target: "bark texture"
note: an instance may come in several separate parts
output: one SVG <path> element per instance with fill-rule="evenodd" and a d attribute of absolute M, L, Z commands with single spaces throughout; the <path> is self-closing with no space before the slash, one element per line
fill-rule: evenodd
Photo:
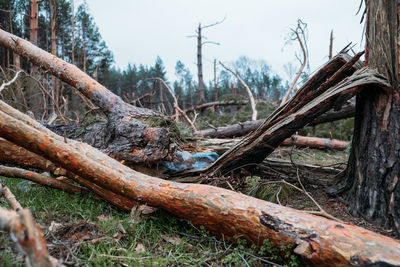
<path fill-rule="evenodd" d="M 226 174 L 232 170 L 246 166 L 247 167 L 263 161 L 275 148 L 287 138 L 294 134 L 295 131 L 303 127 L 320 115 L 333 108 L 342 106 L 346 101 L 350 99 L 360 90 L 371 84 L 377 84 L 383 87 L 389 87 L 384 77 L 371 70 L 365 69 L 361 69 L 348 78 L 349 73 L 353 73 L 355 69 L 353 66 L 361 55 L 360 52 L 357 56 L 349 60 L 348 56 L 340 55 L 333 58 L 330 62 L 317 72 L 289 102 L 272 113 L 256 131 L 245 138 L 237 145 L 228 151 L 223 155 L 213 164 L 201 172 L 202 175 Z M 193 173 L 188 172 L 187 175 L 192 177 Z"/>
<path fill-rule="evenodd" d="M 367 67 L 376 69 L 388 78 L 393 87 L 391 91 L 383 91 L 378 88 L 374 87 L 360 93 L 357 98 L 353 144 L 347 170 L 339 184 L 331 193 L 339 193 L 346 201 L 353 214 L 361 216 L 378 225 L 394 228 L 400 233 L 400 187 L 399 183 L 400 169 L 400 162 L 399 158 L 400 152 L 400 104 L 398 84 L 397 45 L 397 1 L 391 0 L 384 0 L 380 1 L 370 1 L 367 10 Z"/>
<path fill-rule="evenodd" d="M 118 158 L 132 163 L 145 162 L 156 162 L 169 159 L 173 151 L 167 130 L 162 128 L 152 128 L 138 120 L 158 115 L 151 110 L 137 107 L 127 104 L 118 96 L 114 94 L 78 68 L 35 46 L 31 43 L 7 32 L 0 29 L 0 45 L 1 45 L 26 58 L 34 64 L 47 70 L 65 82 L 76 88 L 86 97 L 90 99 L 93 103 L 101 108 L 108 118 L 108 122 L 97 128 L 93 133 L 91 145 L 104 150 Z"/>
<path fill-rule="evenodd" d="M 266 120 L 264 119 L 253 121 L 248 121 L 236 124 L 223 126 L 210 129 L 207 129 L 198 131 L 198 135 L 203 137 L 218 138 L 222 138 L 237 137 L 246 135 L 258 129 L 263 123 Z M 331 110 L 321 115 L 308 124 L 308 126 L 313 126 L 327 122 L 331 122 L 343 119 L 354 117 L 355 111 L 355 99 L 353 98 L 345 103 L 339 110 Z"/>
<path fill-rule="evenodd" d="M 15 111 L 11 107 L 0 110 L 0 136 L 31 151 L 39 154 L 95 184 L 103 188 L 107 188 L 117 194 L 121 194 L 130 199 L 165 209 L 198 225 L 203 225 L 211 231 L 226 238 L 238 236 L 259 245 L 267 238 L 277 246 L 292 244 L 296 246 L 295 253 L 299 254 L 306 263 L 315 265 L 334 266 L 346 266 L 352 264 L 390 264 L 394 265 L 400 263 L 400 242 L 391 239 L 350 224 L 340 223 L 289 208 L 277 205 L 228 190 L 207 185 L 193 184 L 182 184 L 145 175 L 132 170 L 88 145 L 71 140 L 65 142 L 63 138 L 38 125 L 28 117 Z"/>

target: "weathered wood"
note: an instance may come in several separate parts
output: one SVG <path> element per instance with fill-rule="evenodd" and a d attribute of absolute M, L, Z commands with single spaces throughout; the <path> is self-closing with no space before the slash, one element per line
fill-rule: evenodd
<path fill-rule="evenodd" d="M 291 137 L 284 140 L 280 145 L 283 146 L 293 146 L 300 148 L 328 149 L 339 150 L 345 150 L 350 143 L 347 141 L 343 141 L 335 139 L 322 138 L 316 137 L 309 137 L 295 135 Z M 217 139 L 210 139 L 200 140 L 196 141 L 196 145 L 202 148 L 208 149 L 215 152 L 219 154 L 223 154 L 231 148 L 239 143 L 241 139 Z"/>
<path fill-rule="evenodd" d="M 263 123 L 266 120 L 264 119 L 253 121 L 248 121 L 241 123 L 230 125 L 223 126 L 212 129 L 207 129 L 198 131 L 198 135 L 202 137 L 217 138 L 222 138 L 237 137 L 246 135 L 253 131 L 257 130 Z M 315 126 L 322 123 L 331 122 L 343 119 L 354 117 L 355 111 L 355 99 L 348 101 L 338 110 L 331 110 L 321 115 L 308 124 L 308 126 Z"/>
<path fill-rule="evenodd" d="M 335 57 L 305 84 L 289 102 L 272 113 L 260 127 L 253 133 L 245 138 L 237 145 L 228 151 L 215 162 L 205 170 L 199 171 L 203 175 L 214 175 L 218 173 L 225 174 L 234 169 L 240 168 L 244 166 L 250 166 L 263 161 L 276 147 L 297 130 L 303 127 L 325 112 L 335 107 L 339 107 L 345 102 L 356 94 L 358 90 L 364 89 L 366 85 L 376 84 L 382 87 L 389 86 L 386 82 L 384 77 L 371 70 L 365 69 L 361 69 L 349 77 L 347 75 L 355 70 L 352 67 L 357 61 L 361 54 L 360 52 L 356 57 L 344 64 L 344 55 Z M 335 62 L 342 62 L 341 68 L 337 71 L 337 64 L 332 71 L 332 64 Z M 188 172 L 182 175 L 192 176 L 194 173 Z M 340 82 L 344 77 L 348 78 Z M 327 76 L 330 71 L 331 75 Z"/>
<path fill-rule="evenodd" d="M 1 45 L 26 58 L 36 65 L 46 70 L 77 89 L 85 96 L 91 100 L 95 105 L 99 106 L 106 115 L 108 119 L 108 123 L 94 125 L 93 133 L 87 135 L 84 141 L 91 142 L 92 145 L 104 150 L 118 158 L 132 163 L 145 162 L 155 162 L 168 160 L 173 152 L 171 149 L 168 131 L 162 128 L 152 128 L 145 124 L 137 120 L 159 115 L 152 110 L 136 107 L 126 103 L 118 96 L 114 94 L 78 68 L 37 47 L 28 41 L 18 37 L 0 29 L 0 45 Z"/>
<path fill-rule="evenodd" d="M 367 48 L 366 61 L 369 68 L 373 68 L 387 77 L 394 89 L 388 91 L 384 91 L 372 86 L 370 90 L 361 92 L 357 97 L 354 133 L 351 152 L 347 169 L 331 193 L 340 194 L 348 205 L 350 211 L 355 215 L 361 216 L 378 225 L 395 229 L 400 235 L 400 187 L 399 183 L 400 171 L 400 163 L 399 159 L 400 149 L 400 103 L 398 83 L 398 53 L 397 49 L 398 35 L 398 1 L 392 0 L 382 0 L 380 1 L 367 1 L 367 28 L 366 33 Z"/>
<path fill-rule="evenodd" d="M 212 232 L 221 236 L 233 238 L 238 237 L 246 239 L 260 246 L 267 237 L 273 244 L 279 246 L 292 244 L 298 247 L 293 251 L 299 254 L 306 263 L 315 265 L 334 266 L 345 266 L 356 262 L 360 264 L 390 264 L 394 265 L 400 263 L 400 243 L 392 239 L 350 224 L 340 223 L 289 208 L 277 205 L 228 190 L 211 186 L 198 184 L 183 184 L 164 180 L 139 173 L 108 157 L 96 149 L 86 144 L 70 140 L 64 142 L 63 138 L 52 133 L 45 129 L 35 127 L 35 122 L 22 114 L 13 117 L 0 110 L 0 136 L 35 153 L 37 153 L 82 177 L 88 181 L 117 194 L 122 194 L 129 199 L 167 210 L 198 225 L 203 225 Z"/>
<path fill-rule="evenodd" d="M 211 107 L 221 106 L 238 105 L 247 105 L 249 102 L 249 100 L 230 100 L 228 101 L 217 101 L 205 103 L 185 110 L 183 111 L 186 113 L 194 112 L 194 110 L 200 111 Z"/>
<path fill-rule="evenodd" d="M 49 172 L 58 175 L 63 175 L 89 189 L 101 198 L 115 206 L 123 210 L 130 211 L 133 207 L 138 205 L 139 203 L 100 187 L 78 176 L 73 174 L 62 168 L 57 166 L 52 162 L 44 158 L 21 147 L 15 145 L 6 140 L 0 138 L 0 162 L 5 163 L 22 166 L 26 168 L 32 168 Z M 43 185 L 47 182 L 39 178 L 23 176 L 19 178 L 24 178 L 38 183 Z M 45 128 L 39 124 L 36 124 L 37 127 L 41 127 Z M 52 185 L 54 182 L 50 181 Z M 44 130 L 43 133 L 47 134 Z M 4 175 L 8 176 L 5 172 Z M 48 186 L 53 187 L 52 186 L 45 184 Z"/>
<path fill-rule="evenodd" d="M 12 234 L 14 241 L 18 243 L 19 247 L 26 256 L 26 265 L 36 267 L 58 266 L 58 261 L 50 256 L 49 256 L 43 234 L 39 225 L 35 223 L 32 215 L 29 209 L 23 209 L 10 190 L 5 186 L 0 183 L 0 197 L 3 196 L 13 210 L 7 210 L 0 206 L 0 229 L 8 231 Z M 59 264 L 63 266 L 65 265 Z"/>
<path fill-rule="evenodd" d="M 280 145 L 285 146 L 293 146 L 300 148 L 308 148 L 323 149 L 344 150 L 346 149 L 349 143 L 348 141 L 343 141 L 335 139 L 324 138 L 314 137 L 308 137 L 295 135 L 290 138 L 285 139 Z"/>

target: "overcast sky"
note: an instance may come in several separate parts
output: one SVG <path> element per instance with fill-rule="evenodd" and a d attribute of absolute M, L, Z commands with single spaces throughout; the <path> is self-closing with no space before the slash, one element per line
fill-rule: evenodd
<path fill-rule="evenodd" d="M 203 49 L 204 81 L 210 81 L 213 76 L 213 59 L 229 62 L 236 60 L 240 56 L 244 55 L 254 59 L 264 59 L 271 67 L 273 72 L 285 77 L 284 65 L 291 61 L 297 67 L 299 63 L 294 56 L 299 44 L 285 45 L 290 28 L 295 28 L 298 18 L 308 24 L 308 46 L 310 58 L 310 67 L 313 71 L 327 60 L 330 31 L 334 30 L 334 52 L 339 51 L 350 42 L 357 44 L 353 49 L 357 51 L 364 49 L 361 45 L 363 27 L 360 23 L 361 15 L 355 15 L 361 0 L 246 0 L 103 0 L 87 0 L 88 5 L 103 38 L 114 54 L 115 65 L 124 70 L 128 63 L 153 65 L 157 56 L 161 57 L 165 65 L 169 79 L 175 79 L 174 70 L 177 59 L 181 60 L 196 76 L 196 39 L 185 37 L 194 34 L 199 23 L 206 25 L 220 20 L 226 15 L 225 21 L 221 24 L 204 30 L 203 34 L 211 41 L 217 42 L 222 45 L 206 44 Z"/>

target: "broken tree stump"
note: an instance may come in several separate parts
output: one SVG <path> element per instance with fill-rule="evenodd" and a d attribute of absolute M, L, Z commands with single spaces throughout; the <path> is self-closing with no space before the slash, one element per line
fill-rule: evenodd
<path fill-rule="evenodd" d="M 81 137 L 83 141 L 88 143 L 113 155 L 114 157 L 132 164 L 146 162 L 156 162 L 169 160 L 174 151 L 174 144 L 170 142 L 168 130 L 161 128 L 152 128 L 137 119 L 145 119 L 153 116 L 165 120 L 152 110 L 136 107 L 124 102 L 120 97 L 114 94 L 74 65 L 70 64 L 51 54 L 39 48 L 28 41 L 0 29 L 0 45 L 30 60 L 33 64 L 41 67 L 75 88 L 96 105 L 105 113 L 108 119 L 108 123 L 98 123 L 93 126 L 90 131 L 84 131 Z"/>
<path fill-rule="evenodd" d="M 383 90 L 391 87 L 384 77 L 372 70 L 364 68 L 357 71 L 349 78 L 349 74 L 354 72 L 353 66 L 362 54 L 360 53 L 350 60 L 343 54 L 335 57 L 317 72 L 298 92 L 288 103 L 278 109 L 268 117 L 264 123 L 253 133 L 245 138 L 237 145 L 228 151 L 209 167 L 203 170 L 196 172 L 188 172 L 176 175 L 187 176 L 192 176 L 195 174 L 207 175 L 224 174 L 228 173 L 234 169 L 245 168 L 250 168 L 256 164 L 263 161 L 274 149 L 297 130 L 303 127 L 316 118 L 327 111 L 335 107 L 339 107 L 361 90 L 366 88 L 370 85 L 375 85 Z M 339 61 L 343 63 L 333 69 L 332 66 Z"/>
<path fill-rule="evenodd" d="M 305 263 L 314 265 L 335 266 L 346 266 L 352 264 L 388 264 L 395 265 L 400 263 L 400 243 L 395 240 L 347 223 L 341 223 L 261 200 L 228 190 L 211 186 L 198 184 L 185 184 L 168 181 L 142 174 L 127 167 L 86 144 L 70 140 L 64 141 L 63 137 L 56 135 L 23 114 L 19 113 L 11 107 L 5 108 L 3 103 L 0 113 L 0 136 L 35 153 L 39 154 L 66 169 L 84 178 L 88 182 L 133 200 L 156 207 L 162 208 L 180 217 L 191 221 L 196 225 L 203 225 L 212 232 L 225 238 L 244 238 L 257 245 L 263 245 L 263 240 L 267 239 L 278 247 L 290 245 L 296 245 L 294 252 L 301 256 Z"/>

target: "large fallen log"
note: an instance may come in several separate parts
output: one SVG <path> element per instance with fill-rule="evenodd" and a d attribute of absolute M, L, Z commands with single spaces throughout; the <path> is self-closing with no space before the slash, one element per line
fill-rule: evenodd
<path fill-rule="evenodd" d="M 237 145 L 228 151 L 210 166 L 204 170 L 197 172 L 187 172 L 180 175 L 193 176 L 194 173 L 205 175 L 225 174 L 234 169 L 247 168 L 261 162 L 280 144 L 287 138 L 316 118 L 327 111 L 335 107 L 339 107 L 361 90 L 366 88 L 370 85 L 375 85 L 383 90 L 391 87 L 387 82 L 385 77 L 372 70 L 364 68 L 355 72 L 352 76 L 348 77 L 350 72 L 354 72 L 353 66 L 361 55 L 360 53 L 346 63 L 338 70 L 332 72 L 332 64 L 339 58 L 345 59 L 343 54 L 335 57 L 305 84 L 288 103 L 278 109 L 268 117 L 264 123 L 256 131 L 245 138 Z M 349 78 L 343 80 L 344 76 Z M 330 71 L 330 75 L 326 74 Z"/>
<path fill-rule="evenodd" d="M 0 139 L 0 162 L 36 169 L 49 172 L 55 175 L 60 175 L 65 176 L 87 188 L 101 198 L 115 206 L 123 210 L 130 211 L 133 207 L 138 205 L 139 203 L 122 196 L 120 196 L 110 191 L 96 185 L 58 166 L 52 162 L 40 156 L 1 138 Z M 25 171 L 21 170 L 20 172 L 7 172 L 7 170 L 3 170 L 0 174 L 9 177 L 15 177 L 27 179 L 39 184 L 59 189 L 64 191 L 71 192 L 75 190 L 65 190 L 65 186 L 59 184 L 54 186 L 55 182 L 40 176 L 34 175 L 34 172 Z M 36 124 L 36 126 L 45 128 L 39 124 Z M 4 102 L 0 103 L 1 106 Z"/>
<path fill-rule="evenodd" d="M 236 124 L 223 126 L 214 128 L 206 129 L 198 131 L 198 136 L 204 137 L 215 138 L 226 138 L 243 136 L 248 134 L 256 130 L 264 123 L 265 119 L 262 119 L 254 121 L 248 121 Z M 355 103 L 354 99 L 346 103 L 338 110 L 331 110 L 322 115 L 318 117 L 308 124 L 308 126 L 315 126 L 322 123 L 331 122 L 343 119 L 354 117 L 355 111 Z"/>
<path fill-rule="evenodd" d="M 307 264 L 330 266 L 347 266 L 351 264 L 388 264 L 395 265 L 400 263 L 400 243 L 395 240 L 347 223 L 340 223 L 290 208 L 277 205 L 228 190 L 211 186 L 198 184 L 184 184 L 164 180 L 139 173 L 106 156 L 98 150 L 84 143 L 69 140 L 65 142 L 64 138 L 53 133 L 27 116 L 2 103 L 0 107 L 0 136 L 35 153 L 39 154 L 66 169 L 84 178 L 89 182 L 135 201 L 162 208 L 171 212 L 182 218 L 190 220 L 196 225 L 203 225 L 212 232 L 225 238 L 242 238 L 260 246 L 266 238 L 279 247 L 291 244 L 297 246 L 294 250 Z"/>
<path fill-rule="evenodd" d="M 162 128 L 152 128 L 137 119 L 143 119 L 152 116 L 159 116 L 152 110 L 136 107 L 126 103 L 118 96 L 114 94 L 74 65 L 68 63 L 45 51 L 37 47 L 28 41 L 0 29 L 0 45 L 26 58 L 36 65 L 48 71 L 65 82 L 76 88 L 102 110 L 107 115 L 108 123 L 96 123 L 80 134 L 79 139 L 103 150 L 117 158 L 133 163 L 144 162 L 156 162 L 169 159 L 173 151 L 167 130 Z"/>

